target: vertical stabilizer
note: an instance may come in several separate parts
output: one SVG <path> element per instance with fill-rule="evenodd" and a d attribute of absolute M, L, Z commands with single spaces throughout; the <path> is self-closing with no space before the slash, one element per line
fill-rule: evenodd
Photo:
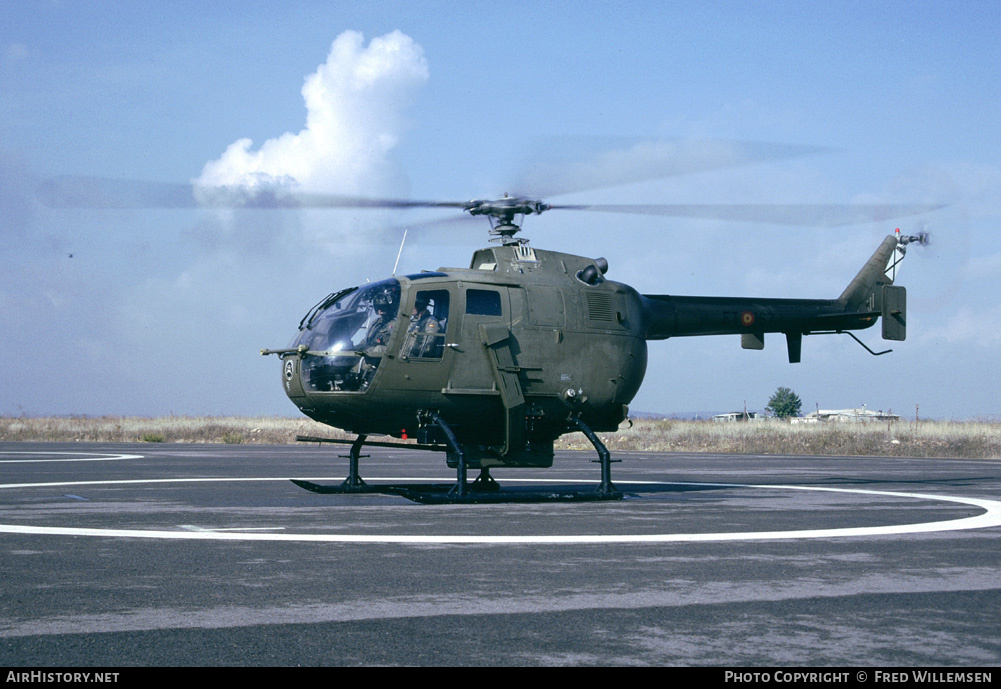
<path fill-rule="evenodd" d="M 892 285 L 904 254 L 904 250 L 896 236 L 889 234 L 837 300 L 848 312 L 873 312 L 880 311 L 882 306 L 882 288 L 886 285 Z"/>

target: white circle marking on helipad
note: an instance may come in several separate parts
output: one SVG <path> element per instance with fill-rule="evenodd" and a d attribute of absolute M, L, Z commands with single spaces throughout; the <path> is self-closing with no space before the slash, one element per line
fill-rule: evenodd
<path fill-rule="evenodd" d="M 861 537 L 941 532 L 996 527 L 1001 526 L 1001 502 L 987 499 L 916 493 L 802 486 L 677 482 L 631 481 L 622 484 L 674 485 L 827 492 L 958 503 L 985 510 L 980 515 L 949 520 L 914 524 L 778 531 L 654 534 L 481 535 L 344 534 L 274 533 L 227 531 L 159 530 L 37 526 L 0 524 L 0 533 L 179 540 L 265 541 L 389 544 L 598 544 L 667 543 Z M 288 481 L 283 478 L 210 478 L 92 481 L 0 484 L 0 489 L 68 486 L 254 481 Z M 388 478 L 393 481 L 416 479 Z"/>

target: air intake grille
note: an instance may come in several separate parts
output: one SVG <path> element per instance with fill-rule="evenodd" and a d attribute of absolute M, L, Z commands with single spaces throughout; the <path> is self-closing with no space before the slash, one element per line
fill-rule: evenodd
<path fill-rule="evenodd" d="M 610 322 L 614 321 L 611 299 L 611 295 L 606 292 L 585 292 L 588 309 L 588 316 L 591 321 L 599 321 Z"/>

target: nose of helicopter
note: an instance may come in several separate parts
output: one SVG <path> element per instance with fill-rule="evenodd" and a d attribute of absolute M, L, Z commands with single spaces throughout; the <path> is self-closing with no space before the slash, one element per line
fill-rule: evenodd
<path fill-rule="evenodd" d="M 282 382 L 283 388 L 287 396 L 298 406 L 305 398 L 305 393 L 301 384 L 300 371 L 300 365 L 301 357 L 294 355 L 285 355 L 282 361 Z"/>

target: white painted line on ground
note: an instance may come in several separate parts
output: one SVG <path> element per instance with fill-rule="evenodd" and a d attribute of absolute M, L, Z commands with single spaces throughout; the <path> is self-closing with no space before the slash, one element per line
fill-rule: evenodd
<path fill-rule="evenodd" d="M 215 528 L 201 527 L 194 525 L 178 525 L 179 528 L 195 532 L 206 532 L 210 533 L 227 532 L 249 532 L 272 531 L 277 531 L 284 530 L 286 527 L 244 527 L 222 528 Z"/>
<path fill-rule="evenodd" d="M 1001 525 L 1001 502 L 995 500 L 928 494 L 855 489 L 778 485 L 637 481 L 623 481 L 622 485 L 632 484 L 740 488 L 774 490 L 813 491 L 957 503 L 985 510 L 981 515 L 950 520 L 912 524 L 864 527 L 752 532 L 667 534 L 493 535 L 321 534 L 224 532 L 219 530 L 160 530 L 25 526 L 0 524 L 0 533 L 178 540 L 216 540 L 394 544 L 585 544 L 667 543 L 861 537 L 940 532 L 997 527 Z M 75 485 L 103 485 L 249 481 L 287 481 L 283 478 L 226 478 L 173 479 L 1 484 L 0 488 L 24 488 Z M 388 478 L 389 481 L 440 480 L 436 479 Z"/>
<path fill-rule="evenodd" d="M 77 452 L 52 452 L 30 451 L 1 451 L 0 456 L 43 455 L 50 457 L 54 455 L 66 455 L 73 458 L 35 458 L 31 457 L 20 459 L 0 459 L 0 464 L 9 463 L 68 462 L 118 461 L 132 459 L 141 459 L 144 455 L 95 453 Z M 81 457 L 81 455 L 95 455 L 87 457 Z"/>

